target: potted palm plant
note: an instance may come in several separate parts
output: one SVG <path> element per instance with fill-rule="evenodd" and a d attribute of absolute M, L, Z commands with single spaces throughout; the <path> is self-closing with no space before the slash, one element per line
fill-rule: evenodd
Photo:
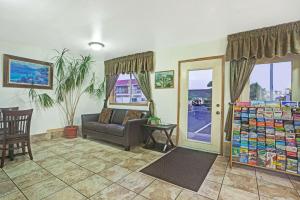
<path fill-rule="evenodd" d="M 40 107 L 45 108 L 49 108 L 54 106 L 58 106 L 63 114 L 66 126 L 65 125 L 64 131 L 65 137 L 70 138 L 77 137 L 78 127 L 74 124 L 74 120 L 77 108 L 80 100 L 83 94 L 89 94 L 100 98 L 103 94 L 104 90 L 104 81 L 98 84 L 96 82 L 95 74 L 91 74 L 90 71 L 91 65 L 93 61 L 90 55 L 77 58 L 70 57 L 68 49 L 63 49 L 62 53 L 57 51 L 58 55 L 54 57 L 54 69 L 56 73 L 54 77 L 56 81 L 56 88 L 53 96 L 46 93 L 39 94 L 36 90 L 32 89 L 29 90 L 29 98 Z"/>

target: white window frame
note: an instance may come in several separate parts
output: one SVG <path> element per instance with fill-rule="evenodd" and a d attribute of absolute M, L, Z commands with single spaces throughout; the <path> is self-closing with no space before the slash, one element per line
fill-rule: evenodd
<path fill-rule="evenodd" d="M 300 89 L 299 91 L 300 83 L 300 56 L 287 56 L 282 58 L 266 59 L 261 59 L 256 62 L 256 64 L 266 64 L 284 62 L 291 62 L 292 67 L 291 74 L 291 79 L 292 101 L 300 101 Z M 249 79 L 243 91 L 240 96 L 239 101 L 250 101 L 250 81 Z"/>

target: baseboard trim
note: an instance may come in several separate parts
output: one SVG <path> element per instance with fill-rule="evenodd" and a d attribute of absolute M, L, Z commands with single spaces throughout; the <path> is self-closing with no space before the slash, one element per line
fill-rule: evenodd
<path fill-rule="evenodd" d="M 30 139 L 31 137 L 31 142 L 45 141 L 54 139 L 59 138 L 64 136 L 64 128 L 59 128 L 55 129 L 50 129 L 46 131 L 48 132 L 39 134 L 31 135 Z"/>

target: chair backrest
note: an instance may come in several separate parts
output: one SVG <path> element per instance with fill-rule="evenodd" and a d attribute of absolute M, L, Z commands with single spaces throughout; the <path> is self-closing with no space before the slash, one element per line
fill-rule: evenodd
<path fill-rule="evenodd" d="M 0 130 L 3 129 L 3 111 L 14 111 L 19 110 L 19 107 L 8 107 L 4 108 L 0 108 Z"/>
<path fill-rule="evenodd" d="M 0 119 L 3 119 L 3 113 L 2 115 L 3 111 L 14 111 L 19 110 L 19 107 L 7 107 L 5 108 L 0 108 Z"/>
<path fill-rule="evenodd" d="M 28 136 L 29 138 L 30 132 L 31 119 L 32 117 L 33 109 L 28 109 L 30 110 L 20 110 L 14 111 L 4 110 L 3 113 L 3 121 L 4 139 L 6 139 L 9 135 L 9 137 Z"/>

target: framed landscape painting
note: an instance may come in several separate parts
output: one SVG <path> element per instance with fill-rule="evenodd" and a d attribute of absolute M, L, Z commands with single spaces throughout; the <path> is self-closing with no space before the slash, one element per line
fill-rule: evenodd
<path fill-rule="evenodd" d="M 3 58 L 3 82 L 3 86 L 6 87 L 26 88 L 45 89 L 53 89 L 53 67 L 52 63 L 25 58 L 9 55 L 5 54 Z"/>
<path fill-rule="evenodd" d="M 174 70 L 168 70 L 170 71 L 165 71 L 155 72 L 155 88 L 157 89 L 174 88 Z"/>

